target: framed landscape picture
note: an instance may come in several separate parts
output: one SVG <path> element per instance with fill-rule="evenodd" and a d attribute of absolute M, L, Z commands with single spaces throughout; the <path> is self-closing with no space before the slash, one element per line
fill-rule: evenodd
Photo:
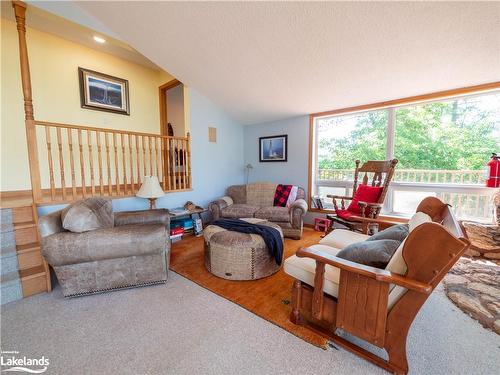
<path fill-rule="evenodd" d="M 278 136 L 259 137 L 259 162 L 287 162 L 287 135 L 276 135 Z"/>
<path fill-rule="evenodd" d="M 84 108 L 111 112 L 130 115 L 129 100 L 129 94 L 128 81 L 126 80 L 90 70 L 82 68 L 78 68 L 79 74 L 80 89 L 81 107 Z"/>

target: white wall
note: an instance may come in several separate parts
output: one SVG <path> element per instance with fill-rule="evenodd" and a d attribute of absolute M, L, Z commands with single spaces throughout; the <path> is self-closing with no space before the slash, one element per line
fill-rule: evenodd
<path fill-rule="evenodd" d="M 167 122 L 172 124 L 174 132 L 174 136 L 185 136 L 185 130 L 184 107 L 184 88 L 182 84 L 181 84 L 171 89 L 167 90 Z"/>

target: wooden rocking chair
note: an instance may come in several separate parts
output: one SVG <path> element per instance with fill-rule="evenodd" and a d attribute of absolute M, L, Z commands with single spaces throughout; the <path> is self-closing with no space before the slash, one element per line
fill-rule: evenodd
<path fill-rule="evenodd" d="M 298 249 L 295 259 L 289 265 L 300 263 L 312 269 L 311 260 L 315 261 L 315 276 L 301 277 L 302 281 L 288 271 L 286 262 L 284 270 L 296 278 L 293 284 L 291 321 L 296 324 L 304 324 L 352 352 L 395 374 L 406 374 L 409 370 L 406 353 L 407 336 L 411 325 L 420 309 L 440 281 L 471 244 L 464 238 L 461 230 L 449 206 L 432 196 L 422 201 L 416 211 L 428 214 L 434 222 L 426 222 L 415 227 L 398 250 L 402 262 L 406 264 L 407 271 L 400 274 L 391 271 L 358 264 L 335 256 L 337 249 L 321 245 Z M 338 328 L 385 350 L 388 354 L 388 361 L 335 334 Z M 338 293 L 332 293 L 328 278 L 334 272 L 339 272 Z"/>
<path fill-rule="evenodd" d="M 352 192 L 352 196 L 327 195 L 328 198 L 332 198 L 336 214 L 330 214 L 326 217 L 333 221 L 341 224 L 352 230 L 360 231 L 363 227 L 363 220 L 360 218 L 369 218 L 374 219 L 378 217 L 384 202 L 390 182 L 391 182 L 398 159 L 381 161 L 367 161 L 359 168 L 360 161 L 356 159 L 355 163 L 354 182 Z M 363 201 L 363 195 L 366 195 L 366 190 L 372 190 L 367 192 L 369 196 L 375 194 L 375 199 L 371 202 Z M 358 188 L 358 180 L 360 172 L 364 174 L 362 182 Z M 369 185 L 369 174 L 373 173 L 372 179 Z M 346 208 L 346 201 L 353 202 Z M 337 201 L 340 200 L 340 207 Z"/>

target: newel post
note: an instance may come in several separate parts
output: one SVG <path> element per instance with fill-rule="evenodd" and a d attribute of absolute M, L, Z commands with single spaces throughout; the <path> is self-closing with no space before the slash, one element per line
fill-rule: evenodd
<path fill-rule="evenodd" d="M 12 5 L 14 9 L 18 33 L 20 62 L 22 86 L 24 101 L 25 121 L 30 172 L 32 192 L 34 203 L 41 201 L 42 196 L 37 144 L 35 124 L 32 97 L 31 83 L 28 54 L 26 39 L 26 31 L 25 22 L 26 4 L 20 1 L 13 1 Z"/>

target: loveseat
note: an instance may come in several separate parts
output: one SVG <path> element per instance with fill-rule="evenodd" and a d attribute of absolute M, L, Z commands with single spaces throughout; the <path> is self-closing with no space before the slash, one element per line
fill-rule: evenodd
<path fill-rule="evenodd" d="M 39 218 L 39 229 L 41 237 L 41 251 L 46 260 L 53 268 L 65 297 L 74 297 L 119 289 L 163 283 L 167 280 L 170 251 L 170 242 L 168 238 L 170 218 L 167 210 L 154 210 L 112 213 L 111 201 L 100 198 L 92 198 L 77 202 L 80 206 L 72 209 L 76 214 L 67 213 L 64 209 Z M 99 210 L 95 216 L 91 209 Z"/>
<path fill-rule="evenodd" d="M 255 218 L 264 219 L 277 224 L 282 228 L 284 236 L 295 239 L 301 239 L 303 228 L 303 218 L 309 208 L 305 200 L 305 193 L 304 189 L 299 187 L 295 201 L 288 207 L 274 206 L 274 197 L 277 184 L 264 182 L 265 183 L 253 183 L 245 185 L 234 185 L 229 187 L 226 192 L 226 196 L 218 199 L 209 204 L 209 209 L 212 215 L 213 221 L 222 218 Z"/>

